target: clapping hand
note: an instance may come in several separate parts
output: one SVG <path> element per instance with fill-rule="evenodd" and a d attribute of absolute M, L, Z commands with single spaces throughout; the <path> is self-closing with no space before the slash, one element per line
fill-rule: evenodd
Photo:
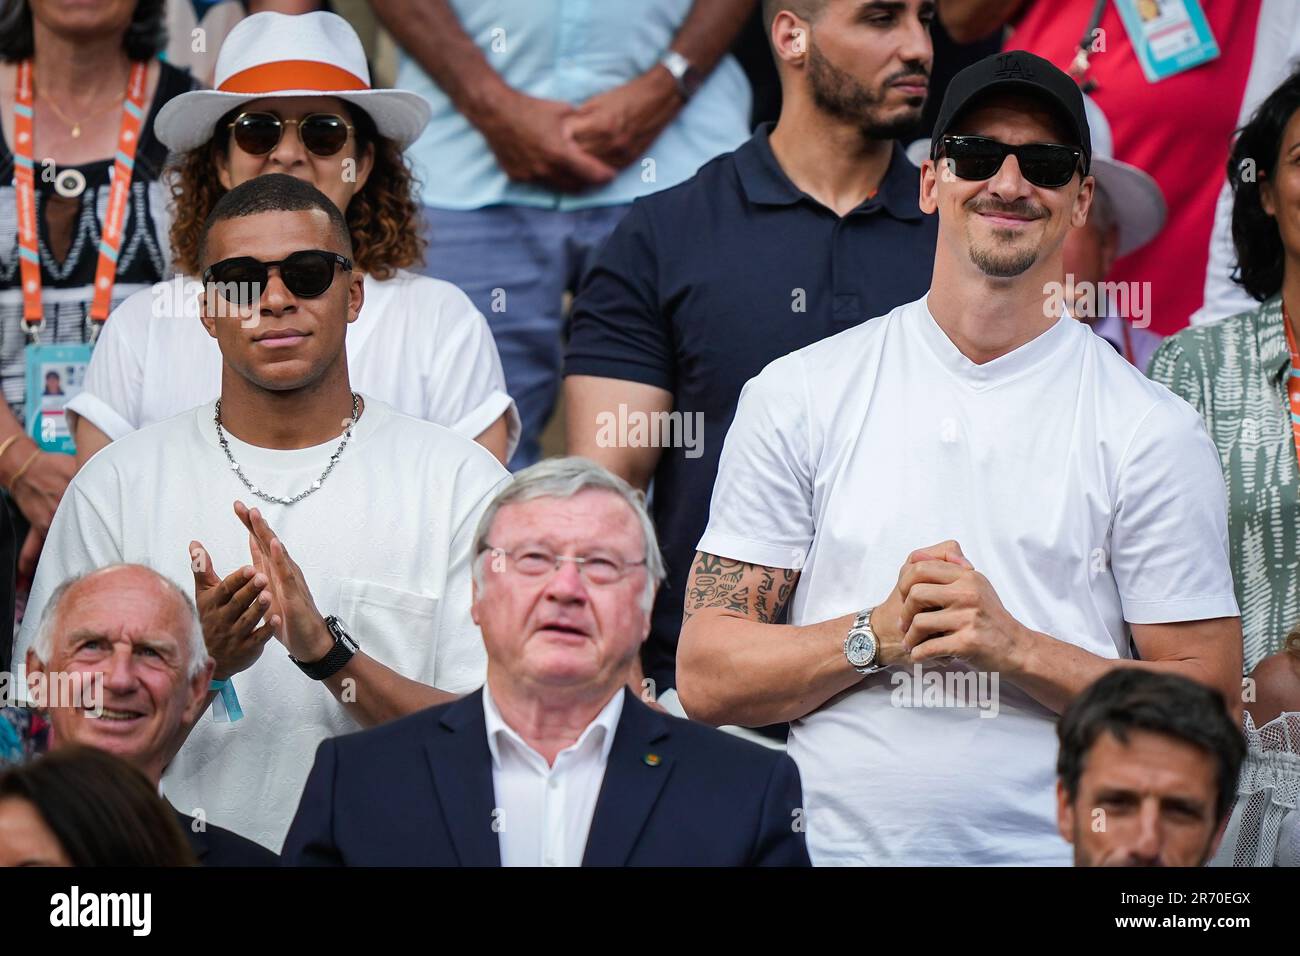
<path fill-rule="evenodd" d="M 260 624 L 273 601 L 268 586 L 271 580 L 260 570 L 250 566 L 241 567 L 223 579 L 215 573 L 210 555 L 199 541 L 190 541 L 189 551 L 194 579 L 194 594 L 207 649 L 215 664 L 213 680 L 225 680 L 251 666 L 260 656 L 277 623 L 275 618 Z"/>
<path fill-rule="evenodd" d="M 233 506 L 236 514 L 249 532 L 249 544 L 254 568 L 269 580 L 271 619 L 275 635 L 294 659 L 307 663 L 318 661 L 327 655 L 334 645 L 334 640 L 316 606 L 301 570 L 258 509 L 250 509 L 241 501 L 236 501 Z"/>

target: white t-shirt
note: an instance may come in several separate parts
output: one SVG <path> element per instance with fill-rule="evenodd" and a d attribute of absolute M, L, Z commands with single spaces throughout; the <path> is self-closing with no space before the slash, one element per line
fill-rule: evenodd
<path fill-rule="evenodd" d="M 481 685 L 487 662 L 479 631 L 470 616 L 470 565 L 473 533 L 479 516 L 509 474 L 483 447 L 440 426 L 405 416 L 375 399 L 366 399 L 363 414 L 335 469 L 316 492 L 290 507 L 254 499 L 232 471 L 216 437 L 212 402 L 132 433 L 104 448 L 75 476 L 63 498 L 42 552 L 15 656 L 23 661 L 52 589 L 68 577 L 116 562 L 137 562 L 154 568 L 193 595 L 188 544 L 197 539 L 207 548 L 221 577 L 250 562 L 248 534 L 231 509 L 236 498 L 259 508 L 302 569 L 320 613 L 338 615 L 365 653 L 407 677 L 452 692 L 467 692 Z M 210 710 L 203 715 L 163 778 L 164 791 L 175 806 L 279 851 L 321 740 L 360 728 L 325 686 L 306 677 L 273 639 L 253 666 L 232 678 L 245 715 L 237 722 L 216 722 Z M 249 445 L 226 433 L 231 452 L 254 484 L 272 494 L 292 497 L 320 476 L 340 440 L 298 450 L 272 450 Z"/>
<path fill-rule="evenodd" d="M 498 352 L 486 321 L 463 292 L 451 283 L 402 271 L 382 282 L 366 275 L 363 307 L 345 336 L 352 387 L 391 405 L 398 411 L 448 427 L 472 439 L 509 411 L 511 454 L 519 438 L 519 417 L 506 389 Z M 132 295 L 111 313 L 97 342 L 81 393 L 68 403 L 68 409 L 85 418 L 113 439 L 215 398 L 220 392 L 222 359 L 219 348 L 200 323 L 198 312 L 199 281 L 179 276 Z"/>
<path fill-rule="evenodd" d="M 1109 659 L 1131 656 L 1128 623 L 1174 622 L 1237 615 L 1228 561 L 1226 494 L 1217 456 L 1197 413 L 1165 388 L 1148 380 L 1087 327 L 1067 316 L 1024 346 L 981 366 L 966 359 L 937 324 L 923 299 L 774 361 L 746 385 L 725 444 L 701 551 L 761 565 L 803 569 L 790 606 L 790 624 L 810 625 L 863 609 L 886 598 L 911 551 L 954 538 L 1020 623 Z M 1005 680 L 949 695 L 960 707 L 924 707 L 927 683 L 969 667 L 927 667 L 918 687 L 912 667 L 874 674 L 791 726 L 789 750 L 802 774 L 810 854 L 816 865 L 1070 864 L 1070 849 L 1057 833 L 1054 808 L 1055 716 Z"/>

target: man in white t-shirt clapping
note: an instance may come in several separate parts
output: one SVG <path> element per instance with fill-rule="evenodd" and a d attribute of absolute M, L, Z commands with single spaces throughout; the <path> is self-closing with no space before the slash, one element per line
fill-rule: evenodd
<path fill-rule="evenodd" d="M 277 173 L 249 180 L 223 195 L 208 217 L 201 253 L 206 288 L 201 319 L 223 355 L 220 399 L 121 437 L 98 453 L 74 478 L 53 523 L 38 568 L 18 648 L 23 659 L 50 593 L 64 579 L 110 563 L 148 564 L 182 587 L 194 590 L 220 700 L 196 722 L 162 779 L 163 790 L 178 810 L 236 830 L 278 852 L 321 740 L 447 701 L 482 684 L 487 661 L 480 634 L 470 615 L 470 558 L 477 519 L 508 475 L 488 450 L 451 430 L 404 414 L 351 389 L 344 333 L 364 305 L 363 276 L 353 268 L 351 240 L 341 212 L 312 185 Z"/>
<path fill-rule="evenodd" d="M 1085 223 L 1093 191 L 1090 140 L 1081 94 L 1069 77 L 1039 57 L 1015 50 L 988 58 L 959 73 L 948 88 L 921 177 L 920 207 L 940 217 L 932 287 L 925 298 L 775 361 L 746 386 L 722 455 L 707 527 L 688 586 L 677 674 L 680 699 L 690 716 L 717 724 L 791 723 L 790 749 L 803 777 L 809 850 L 815 864 L 1070 864 L 1070 849 L 1057 832 L 1054 801 L 1055 720 L 1074 695 L 1115 666 L 1137 666 L 1189 676 L 1239 701 L 1241 634 L 1228 563 L 1226 495 L 1216 454 L 1194 410 L 1126 362 L 1063 309 L 1063 244 L 1067 230 Z"/>

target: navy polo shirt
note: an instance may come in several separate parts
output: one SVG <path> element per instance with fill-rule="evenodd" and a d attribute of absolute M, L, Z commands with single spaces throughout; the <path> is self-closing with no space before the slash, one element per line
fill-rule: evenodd
<path fill-rule="evenodd" d="M 673 392 L 675 411 L 693 416 L 696 432 L 678 431 L 698 447 L 664 447 L 654 476 L 652 512 L 669 573 L 654 608 L 651 634 L 642 655 L 647 673 L 661 690 L 675 685 L 675 657 L 685 589 L 696 545 L 707 527 L 710 497 L 722 449 L 743 385 L 775 359 L 923 296 L 930 284 L 938 222 L 918 209 L 919 173 L 898 144 L 876 194 L 842 217 L 799 190 L 780 168 L 768 142 L 770 123 L 735 152 L 716 157 L 686 182 L 634 202 L 601 251 L 574 300 L 564 374 L 605 377 L 647 384 Z M 628 437 L 639 444 L 649 434 L 629 421 Z"/>

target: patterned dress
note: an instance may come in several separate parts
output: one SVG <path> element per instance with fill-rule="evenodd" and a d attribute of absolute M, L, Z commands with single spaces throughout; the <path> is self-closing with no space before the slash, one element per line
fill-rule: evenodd
<path fill-rule="evenodd" d="M 53 183 L 38 175 L 36 193 L 42 284 L 42 298 L 47 325 L 41 340 L 44 345 L 88 342 L 91 330 L 88 318 L 102 227 L 111 186 L 112 157 L 75 167 L 85 177 L 86 187 L 79 197 L 69 200 L 58 195 Z M 137 149 L 112 298 L 114 307 L 131 294 L 170 276 L 171 264 L 168 234 L 170 226 L 169 191 L 162 177 L 168 150 L 153 134 L 153 120 L 162 104 L 196 86 L 190 75 L 164 63 Z M 24 420 L 25 392 L 24 335 L 17 232 L 16 192 L 13 182 L 15 160 L 9 144 L 0 133 L 0 388 L 19 422 Z"/>
<path fill-rule="evenodd" d="M 1248 673 L 1260 659 L 1282 649 L 1286 634 L 1300 619 L 1300 474 L 1287 389 L 1291 364 L 1279 296 L 1266 301 L 1255 310 L 1209 324 L 1191 327 L 1167 339 L 1153 356 L 1148 372 L 1152 379 L 1165 385 L 1200 411 L 1220 457 L 1228 492 L 1231 559 L 1237 600 L 1242 612 L 1245 669 Z"/>

